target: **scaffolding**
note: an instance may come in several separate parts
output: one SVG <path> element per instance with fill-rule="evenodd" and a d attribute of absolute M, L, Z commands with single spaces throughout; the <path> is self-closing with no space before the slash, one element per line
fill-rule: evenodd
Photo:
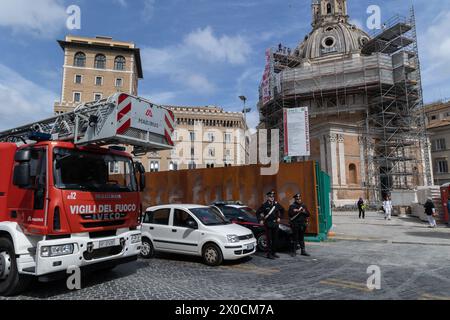
<path fill-rule="evenodd" d="M 382 29 L 375 32 L 367 42 L 361 45 L 361 54 L 345 53 L 336 59 L 319 58 L 314 61 L 302 59 L 296 51 L 276 49 L 272 50 L 271 100 L 265 103 L 261 100 L 259 105 L 261 128 L 280 130 L 280 152 L 284 155 L 283 108 L 289 108 L 309 106 L 311 116 L 336 121 L 352 118 L 352 124 L 356 127 L 364 145 L 364 157 L 366 162 L 361 171 L 361 188 L 366 192 L 367 198 L 374 202 L 378 201 L 393 190 L 413 189 L 419 185 L 432 185 L 433 181 L 429 152 L 429 142 L 426 132 L 416 28 L 414 8 L 408 18 L 397 15 L 384 23 Z"/>

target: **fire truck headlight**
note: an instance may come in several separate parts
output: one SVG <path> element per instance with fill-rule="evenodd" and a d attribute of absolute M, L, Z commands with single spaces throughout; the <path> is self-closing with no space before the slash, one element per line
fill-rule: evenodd
<path fill-rule="evenodd" d="M 41 257 L 54 257 L 68 255 L 73 254 L 74 250 L 74 244 L 64 244 L 66 245 L 46 246 L 41 248 Z"/>
<path fill-rule="evenodd" d="M 131 238 L 131 243 L 133 244 L 140 243 L 142 240 L 141 234 L 134 234 L 136 235 L 132 235 Z"/>

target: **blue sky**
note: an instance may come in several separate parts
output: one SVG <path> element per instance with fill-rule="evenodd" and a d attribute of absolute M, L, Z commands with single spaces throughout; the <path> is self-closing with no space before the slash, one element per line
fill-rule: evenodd
<path fill-rule="evenodd" d="M 256 108 L 258 87 L 264 67 L 264 50 L 280 43 L 295 48 L 311 28 L 311 0 L 226 0 L 60 0 L 0 0 L 0 130 L 51 115 L 54 101 L 59 99 L 61 88 L 63 54 L 56 41 L 68 34 L 88 36 L 109 35 L 116 39 L 134 41 L 142 50 L 144 78 L 140 85 L 139 94 L 161 104 L 190 105 L 219 105 L 230 111 L 243 110 L 238 95 L 246 95 L 253 110 L 249 120 L 252 127 L 258 123 Z M 450 97 L 450 1 L 431 0 L 349 0 L 349 13 L 353 22 L 365 28 L 368 15 L 366 11 L 369 5 L 380 5 L 383 20 L 397 13 L 408 15 L 411 3 L 415 5 L 417 18 L 425 102 Z M 73 4 L 81 7 L 81 30 L 66 30 L 66 8 Z"/>

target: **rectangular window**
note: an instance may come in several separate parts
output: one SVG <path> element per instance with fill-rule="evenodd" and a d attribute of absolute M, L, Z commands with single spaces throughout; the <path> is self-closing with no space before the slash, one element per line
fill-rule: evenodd
<path fill-rule="evenodd" d="M 190 141 L 195 141 L 195 132 L 191 131 L 190 134 Z"/>
<path fill-rule="evenodd" d="M 99 86 L 103 85 L 103 77 L 99 76 L 98 75 L 95 79 L 95 85 Z"/>
<path fill-rule="evenodd" d="M 119 174 L 120 172 L 119 162 L 110 162 L 109 165 L 109 170 L 110 174 Z"/>
<path fill-rule="evenodd" d="M 226 149 L 226 153 L 225 151 L 226 157 L 231 157 L 231 150 L 230 149 Z"/>
<path fill-rule="evenodd" d="M 209 143 L 210 142 L 214 142 L 215 141 L 215 137 L 213 132 L 212 134 L 211 132 L 207 134 L 208 138 Z"/>
<path fill-rule="evenodd" d="M 117 78 L 115 82 L 115 86 L 118 87 L 122 87 L 123 85 L 123 79 L 121 78 Z"/>
<path fill-rule="evenodd" d="M 172 160 L 169 164 L 169 171 L 177 171 L 178 169 L 178 163 L 173 161 Z"/>
<path fill-rule="evenodd" d="M 446 150 L 446 141 L 443 137 L 442 139 L 437 139 L 432 141 L 432 150 L 435 151 L 439 151 Z"/>
<path fill-rule="evenodd" d="M 78 84 L 82 84 L 82 76 L 80 75 L 75 75 L 75 83 Z"/>
<path fill-rule="evenodd" d="M 193 147 L 191 147 L 191 156 L 195 156 L 195 148 Z"/>
<path fill-rule="evenodd" d="M 231 134 L 229 133 L 225 133 L 225 138 L 224 136 L 225 143 L 231 143 Z"/>
<path fill-rule="evenodd" d="M 448 162 L 445 160 L 438 160 L 437 159 L 436 164 L 437 173 L 448 173 Z"/>
<path fill-rule="evenodd" d="M 80 102 L 81 100 L 81 93 L 79 92 L 75 92 L 73 97 L 73 101 L 76 102 Z"/>
<path fill-rule="evenodd" d="M 208 151 L 208 155 L 211 157 L 215 157 L 215 149 L 214 148 L 210 148 Z"/>
<path fill-rule="evenodd" d="M 102 99 L 102 94 L 100 93 L 95 93 L 94 96 L 94 101 L 98 101 Z"/>

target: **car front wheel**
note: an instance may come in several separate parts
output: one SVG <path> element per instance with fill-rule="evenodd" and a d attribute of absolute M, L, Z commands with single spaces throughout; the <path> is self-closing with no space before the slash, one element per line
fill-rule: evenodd
<path fill-rule="evenodd" d="M 209 266 L 217 266 L 221 264 L 223 260 L 223 256 L 221 251 L 219 247 L 217 245 L 213 244 L 206 244 L 203 250 L 203 254 L 202 254 L 205 264 Z"/>
<path fill-rule="evenodd" d="M 144 259 L 148 259 L 153 258 L 155 253 L 153 245 L 151 241 L 152 240 L 146 239 L 148 238 L 143 238 L 142 241 L 141 251 L 140 254 Z"/>
<path fill-rule="evenodd" d="M 257 247 L 259 251 L 263 251 L 263 252 L 267 251 L 267 239 L 265 234 L 263 233 L 257 237 Z"/>

